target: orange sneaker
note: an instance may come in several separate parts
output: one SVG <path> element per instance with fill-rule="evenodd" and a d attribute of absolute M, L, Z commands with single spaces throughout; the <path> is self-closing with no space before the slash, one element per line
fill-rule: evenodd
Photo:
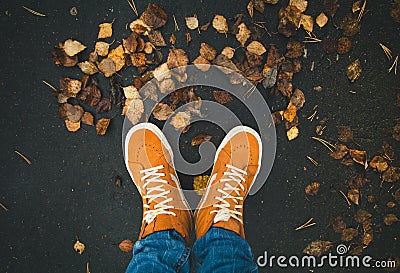
<path fill-rule="evenodd" d="M 156 125 L 149 123 L 141 123 L 131 128 L 126 137 L 125 144 L 125 163 L 129 173 L 138 190 L 142 197 L 143 205 L 143 219 L 139 239 L 143 238 L 157 231 L 174 229 L 185 238 L 186 241 L 189 245 L 189 238 L 192 227 L 192 212 L 183 194 L 173 163 L 173 152 L 166 138 L 160 129 Z"/>
<path fill-rule="evenodd" d="M 204 194 L 195 212 L 195 217 L 196 239 L 201 238 L 212 226 L 227 229 L 235 232 L 244 238 L 243 215 L 243 203 L 260 170 L 262 151 L 262 145 L 261 138 L 255 130 L 245 126 L 237 126 L 228 133 L 220 145 L 215 155 L 214 166 Z"/>

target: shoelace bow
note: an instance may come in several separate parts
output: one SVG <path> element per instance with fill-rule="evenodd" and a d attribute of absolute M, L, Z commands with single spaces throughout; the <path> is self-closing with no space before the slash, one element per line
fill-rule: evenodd
<path fill-rule="evenodd" d="M 228 221 L 231 217 L 237 220 L 241 223 L 243 223 L 241 218 L 243 213 L 237 210 L 242 209 L 244 205 L 237 204 L 244 199 L 240 194 L 240 190 L 244 191 L 245 189 L 243 184 L 241 183 L 245 181 L 244 175 L 247 175 L 247 172 L 241 169 L 231 165 L 227 164 L 228 171 L 224 172 L 224 175 L 229 177 L 220 179 L 219 183 L 225 183 L 223 188 L 218 188 L 217 191 L 223 195 L 215 197 L 220 203 L 212 205 L 218 209 L 210 211 L 210 214 L 215 213 L 217 214 L 214 218 L 214 223 L 221 221 Z M 226 199 L 231 199 L 234 203 L 234 209 L 230 209 L 231 205 Z M 234 182 L 236 186 L 232 186 L 229 182 Z M 237 195 L 232 195 L 233 192 Z"/>
<path fill-rule="evenodd" d="M 158 166 L 146 169 L 140 171 L 140 174 L 144 174 L 140 181 L 145 181 L 141 189 L 146 193 L 143 197 L 149 200 L 148 201 L 147 204 L 142 205 L 149 210 L 144 212 L 144 216 L 143 220 L 148 224 L 152 222 L 156 217 L 157 215 L 164 214 L 176 216 L 174 212 L 168 210 L 174 208 L 174 206 L 167 204 L 174 199 L 172 198 L 168 198 L 169 190 L 164 189 L 164 185 L 169 183 L 165 180 L 160 178 L 166 175 L 164 173 L 158 172 L 164 168 L 163 164 Z M 153 209 L 150 209 L 150 204 L 157 199 L 165 199 L 153 206 Z M 152 186 L 149 185 L 152 184 Z"/>

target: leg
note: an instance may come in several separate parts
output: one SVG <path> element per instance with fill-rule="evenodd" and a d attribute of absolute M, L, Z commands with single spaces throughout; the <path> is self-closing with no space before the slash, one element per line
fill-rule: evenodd
<path fill-rule="evenodd" d="M 192 228 L 192 213 L 183 194 L 173 163 L 173 154 L 167 140 L 161 131 L 155 125 L 148 123 L 141 123 L 131 128 L 127 135 L 125 143 L 125 163 L 131 177 L 142 197 L 143 205 L 143 218 L 139 238 L 134 247 L 132 260 L 126 272 L 189 272 L 189 258 L 190 250 L 187 246 L 189 242 L 189 235 Z"/>
<path fill-rule="evenodd" d="M 190 248 L 186 246 L 184 238 L 174 230 L 169 230 L 152 233 L 145 238 L 136 242 L 133 251 L 133 257 L 125 273 L 134 273 L 141 272 L 145 273 L 150 272 L 163 272 L 167 273 L 184 272 L 189 272 L 190 270 L 189 258 L 190 254 Z"/>
<path fill-rule="evenodd" d="M 198 272 L 257 272 L 257 266 L 253 260 L 253 256 L 249 245 L 245 240 L 243 221 L 243 203 L 260 170 L 260 165 L 262 153 L 262 145 L 260 137 L 253 129 L 243 126 L 239 126 L 232 129 L 223 140 L 216 153 L 213 169 L 207 187 L 195 213 L 196 236 L 197 240 L 194 247 L 195 262 Z"/>

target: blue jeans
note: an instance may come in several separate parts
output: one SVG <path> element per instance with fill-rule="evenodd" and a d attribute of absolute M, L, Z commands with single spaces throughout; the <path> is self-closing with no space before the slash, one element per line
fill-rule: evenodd
<path fill-rule="evenodd" d="M 206 234 L 195 242 L 192 253 L 193 257 L 192 263 L 198 273 L 214 272 L 233 273 L 237 272 L 243 273 L 258 272 L 258 268 L 253 259 L 253 255 L 249 244 L 237 234 L 229 230 L 212 227 Z M 133 257 L 125 273 L 136 273 L 140 272 L 147 273 L 171 273 L 176 272 L 183 273 L 190 272 L 190 256 L 191 252 L 190 248 L 186 246 L 185 241 L 181 235 L 174 230 L 169 230 L 152 233 L 145 238 L 136 242 L 133 251 Z"/>

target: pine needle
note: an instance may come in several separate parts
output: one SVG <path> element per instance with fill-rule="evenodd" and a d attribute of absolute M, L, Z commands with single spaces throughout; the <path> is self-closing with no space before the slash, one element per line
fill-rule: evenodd
<path fill-rule="evenodd" d="M 0 207 L 2 207 L 6 212 L 10 210 L 0 202 Z"/>
<path fill-rule="evenodd" d="M 23 8 L 32 14 L 38 16 L 42 17 L 46 17 L 46 15 L 42 13 L 35 11 L 25 6 L 22 6 L 22 8 Z"/>
<path fill-rule="evenodd" d="M 333 148 L 334 149 L 337 147 L 334 147 L 336 146 L 323 139 L 315 137 L 310 137 L 313 139 L 318 141 L 326 147 L 332 152 L 334 152 Z"/>
<path fill-rule="evenodd" d="M 49 83 L 43 80 L 42 81 L 42 82 L 55 92 L 58 92 L 58 90 L 53 86 Z"/>
<path fill-rule="evenodd" d="M 397 75 L 398 58 L 398 57 L 397 55 L 392 65 L 388 70 L 388 74 L 389 73 L 394 69 L 394 74 Z"/>
<path fill-rule="evenodd" d="M 134 0 L 127 0 L 128 3 L 131 8 L 136 15 L 137 16 L 139 16 L 138 13 L 136 6 L 134 2 Z"/>
<path fill-rule="evenodd" d="M 393 59 L 392 58 L 392 51 L 387 47 L 381 43 L 379 43 L 380 46 L 384 52 L 388 59 L 389 60 Z"/>
<path fill-rule="evenodd" d="M 341 194 L 345 199 L 349 207 L 351 206 L 351 203 L 348 198 L 343 192 L 344 191 L 339 190 L 339 191 Z"/>
<path fill-rule="evenodd" d="M 368 0 L 365 0 L 360 12 L 357 20 L 360 22 L 364 13 L 367 1 Z"/>
<path fill-rule="evenodd" d="M 30 160 L 24 155 L 18 151 L 16 149 L 15 152 L 17 154 L 23 159 L 30 165 L 32 164 Z"/>
<path fill-rule="evenodd" d="M 316 166 L 320 165 L 319 164 L 318 162 L 311 157 L 309 156 L 307 156 L 307 160 L 308 159 Z"/>
<path fill-rule="evenodd" d="M 86 273 L 90 273 L 89 264 L 89 262 L 87 262 L 86 265 Z"/>
<path fill-rule="evenodd" d="M 175 31 L 180 31 L 178 23 L 177 23 L 175 15 L 173 13 L 173 18 L 175 27 Z"/>
<path fill-rule="evenodd" d="M 313 219 L 314 218 L 310 218 L 307 222 L 300 226 L 294 229 L 297 231 L 308 227 L 314 226 L 316 223 L 314 222 L 315 223 L 311 223 Z"/>

